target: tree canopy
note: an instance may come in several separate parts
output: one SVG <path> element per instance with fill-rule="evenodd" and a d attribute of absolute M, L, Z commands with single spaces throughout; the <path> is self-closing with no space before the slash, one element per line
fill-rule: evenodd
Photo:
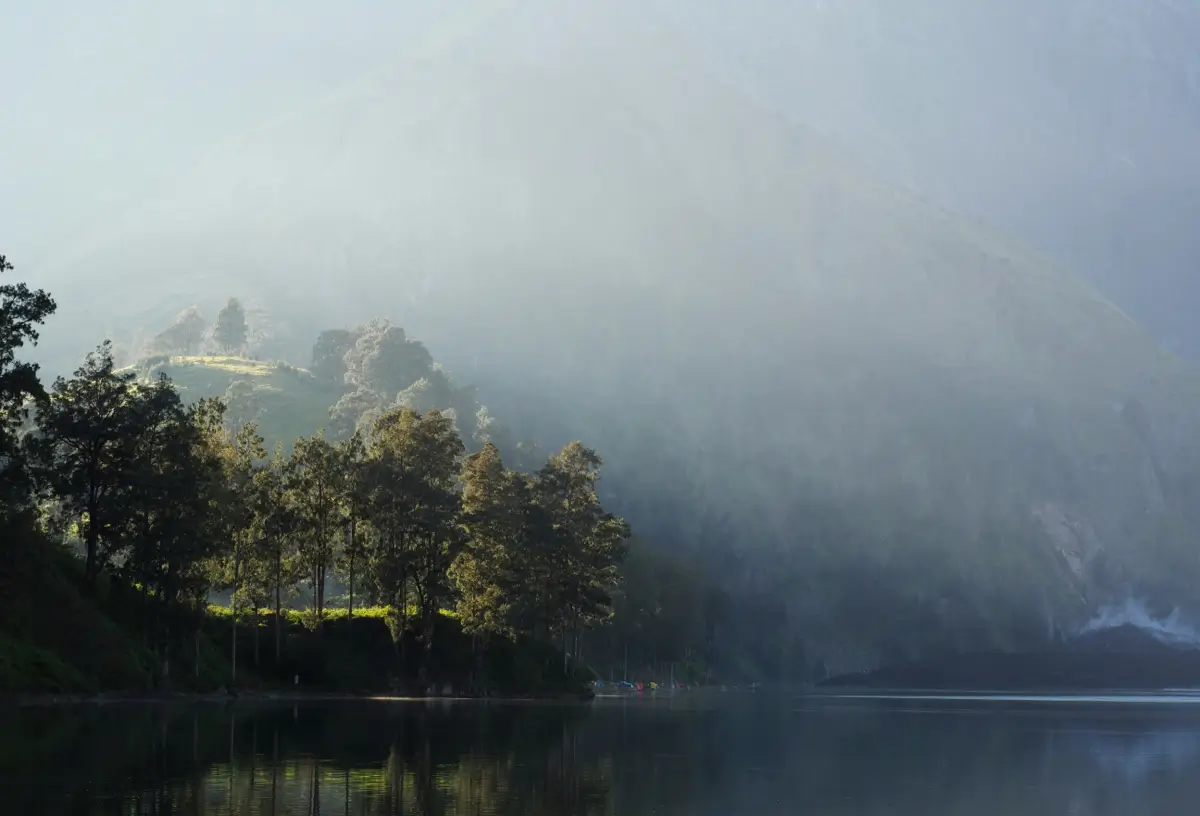
<path fill-rule="evenodd" d="M 237 354 L 246 351 L 248 340 L 248 327 L 246 314 L 240 302 L 235 298 L 230 298 L 224 308 L 219 312 L 213 328 L 213 343 L 217 351 L 224 354 Z"/>
<path fill-rule="evenodd" d="M 38 365 L 17 359 L 17 352 L 27 344 L 37 344 L 40 326 L 54 311 L 57 305 L 48 294 L 40 290 L 31 290 L 23 283 L 1 282 L 0 287 L 0 517 L 22 503 L 26 495 L 23 476 L 24 458 L 18 444 L 17 431 L 28 417 L 28 402 L 45 402 L 46 393 L 38 377 Z M 5 256 L 0 255 L 0 276 L 14 269 Z"/>

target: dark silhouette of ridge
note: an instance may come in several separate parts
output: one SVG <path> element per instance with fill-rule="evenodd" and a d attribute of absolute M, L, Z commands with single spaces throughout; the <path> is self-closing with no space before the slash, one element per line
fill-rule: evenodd
<path fill-rule="evenodd" d="M 1083 635 L 1052 649 L 1016 653 L 986 652 L 955 655 L 883 667 L 871 672 L 830 678 L 821 684 L 828 687 L 897 688 L 952 690 L 1038 691 L 1053 690 L 1102 690 L 1157 691 L 1167 689 L 1200 688 L 1200 647 L 1168 643 L 1133 625 L 1124 625 Z"/>

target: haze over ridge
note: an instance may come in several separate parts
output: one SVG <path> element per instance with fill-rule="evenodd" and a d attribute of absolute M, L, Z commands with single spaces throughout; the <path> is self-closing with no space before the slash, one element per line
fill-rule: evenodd
<path fill-rule="evenodd" d="M 852 0 L 837 3 L 715 0 L 699 4 L 673 4 L 676 18 L 746 89 L 851 148 L 884 176 L 919 189 L 942 204 L 971 213 L 1042 248 L 1097 284 L 1169 345 L 1195 356 L 1200 344 L 1189 317 L 1196 299 L 1200 248 L 1188 223 L 1200 196 L 1200 4 L 1133 0 L 956 3 L 943 0 Z"/>
<path fill-rule="evenodd" d="M 680 545 L 731 548 L 729 579 L 778 598 L 826 651 L 849 613 L 811 592 L 823 569 L 904 569 L 942 616 L 1012 617 L 1023 634 L 1035 620 L 1086 616 L 1071 593 L 1089 578 L 1055 568 L 1023 525 L 1045 503 L 1066 508 L 1093 528 L 1118 561 L 1130 563 L 1161 517 L 1176 511 L 1152 464 L 1182 481 L 1193 461 L 1186 445 L 1200 401 L 1197 377 L 1094 291 L 1017 243 L 993 236 L 866 176 L 808 133 L 696 71 L 630 8 L 543 5 L 539 16 L 527 4 L 441 51 L 415 72 L 378 75 L 287 127 L 276 124 L 216 157 L 200 178 L 71 269 L 46 270 L 45 286 L 85 270 L 106 285 L 63 298 L 62 324 L 77 332 L 132 314 L 163 317 L 192 301 L 248 295 L 281 312 L 301 311 L 317 329 L 382 313 L 398 321 L 505 406 L 505 417 L 532 435 L 583 435 L 607 453 L 616 489 L 641 527 Z M 810 503 L 877 504 L 880 516 L 828 534 L 853 539 L 831 560 L 807 513 Z M 952 592 L 920 576 L 929 561 L 945 561 L 958 584 Z M 1140 437 L 1118 410 L 1136 398 L 1144 407 L 1150 440 Z M 1020 544 L 999 557 L 979 537 L 996 526 Z M 876 661 L 879 646 L 865 633 L 846 666 Z M 1172 553 L 1192 529 L 1190 522 L 1163 542 Z M 1160 579 L 1164 562 L 1126 566 Z"/>

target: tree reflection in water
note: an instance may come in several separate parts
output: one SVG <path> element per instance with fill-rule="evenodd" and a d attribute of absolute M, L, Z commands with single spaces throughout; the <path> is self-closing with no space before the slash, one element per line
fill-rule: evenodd
<path fill-rule="evenodd" d="M 457 816 L 674 813 L 707 814 L 818 812 L 824 813 L 969 814 L 973 816 L 1187 812 L 1200 797 L 1200 708 L 1114 707 L 837 702 L 758 695 L 690 700 L 605 702 L 588 705 L 354 702 L 299 706 L 103 706 L 0 711 L 0 813 L 255 816 L 294 814 L 333 816 Z"/>
<path fill-rule="evenodd" d="M 482 706 L 444 703 L 389 705 L 357 703 L 300 708 L 161 708 L 137 706 L 24 711 L 1 719 L 0 756 L 6 813 L 137 814 L 179 814 L 249 816 L 288 814 L 377 816 L 455 814 L 587 814 L 607 812 L 608 784 L 601 761 L 580 759 L 577 728 L 589 713 L 582 706 Z"/>

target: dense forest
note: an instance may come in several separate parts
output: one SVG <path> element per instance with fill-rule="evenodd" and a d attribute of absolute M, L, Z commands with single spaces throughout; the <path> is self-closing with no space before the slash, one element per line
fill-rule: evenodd
<path fill-rule="evenodd" d="M 244 410 L 246 399 L 185 398 L 160 365 L 171 353 L 196 352 L 203 343 L 222 353 L 247 355 L 246 311 L 231 299 L 206 338 L 200 316 L 191 309 L 155 338 L 149 359 L 119 368 L 111 344 L 104 341 L 74 373 L 43 388 L 35 365 L 18 357 L 57 307 L 50 295 L 18 283 L 0 287 L 0 450 L 4 492 L 0 522 L 8 555 L 0 572 L 0 688 L 15 690 L 186 688 L 234 682 L 240 685 L 297 684 L 353 690 L 455 688 L 476 692 L 569 689 L 594 675 L 586 661 L 603 660 L 612 673 L 618 651 L 628 672 L 629 649 L 648 672 L 679 660 L 681 672 L 700 670 L 702 581 L 672 560 L 630 549 L 631 527 L 603 507 L 597 489 L 602 457 L 575 441 L 527 471 L 510 468 L 488 432 L 498 427 L 468 389 L 457 389 L 420 344 L 383 322 L 355 332 L 326 332 L 316 341 L 312 372 L 295 370 L 293 376 L 348 385 L 330 411 L 332 430 L 268 445 L 256 422 L 236 420 L 227 401 Z M 87 635 L 93 611 L 110 620 L 111 647 Z M 470 435 L 464 439 L 455 409 L 471 409 Z M 47 572 L 55 574 L 55 591 L 45 591 Z M 530 447 L 513 446 L 527 459 Z"/>

